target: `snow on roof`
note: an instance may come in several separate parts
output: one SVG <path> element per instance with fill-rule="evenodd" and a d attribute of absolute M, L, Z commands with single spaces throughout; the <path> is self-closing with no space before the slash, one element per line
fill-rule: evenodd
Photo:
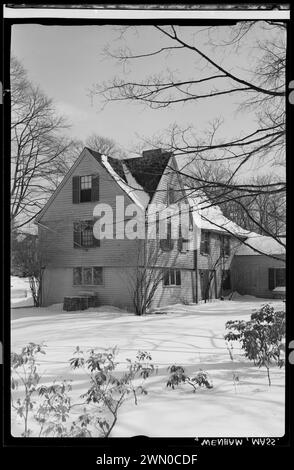
<path fill-rule="evenodd" d="M 212 206 L 206 195 L 202 192 L 197 190 L 197 196 L 195 193 L 195 189 L 185 187 L 188 201 L 193 210 L 193 218 L 196 225 L 204 230 L 221 231 L 219 232 L 231 233 L 243 237 L 247 237 L 250 233 L 249 231 L 244 229 L 223 215 L 222 211 L 218 205 Z"/>
<path fill-rule="evenodd" d="M 252 249 L 254 248 L 267 255 L 278 255 L 285 254 L 285 248 L 276 240 L 269 236 L 265 236 L 251 232 L 247 239 L 245 241 L 246 245 L 242 244 L 237 250 L 235 254 L 240 256 L 245 255 L 258 255 L 260 254 Z"/>
<path fill-rule="evenodd" d="M 134 203 L 144 210 L 147 206 L 149 201 L 149 197 L 147 193 L 146 194 L 142 188 L 137 184 L 136 186 L 130 186 L 129 179 L 127 184 L 114 170 L 108 160 L 107 156 L 101 155 L 101 162 L 108 172 L 115 180 L 119 186 L 123 189 L 123 191 L 127 193 Z M 134 181 L 131 182 L 134 183 Z"/>

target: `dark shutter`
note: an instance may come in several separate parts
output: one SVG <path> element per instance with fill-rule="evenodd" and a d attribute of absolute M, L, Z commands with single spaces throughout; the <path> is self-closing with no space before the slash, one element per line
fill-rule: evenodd
<path fill-rule="evenodd" d="M 94 201 L 99 201 L 99 175 L 92 175 L 92 191 L 91 200 Z"/>
<path fill-rule="evenodd" d="M 178 246 L 178 250 L 180 253 L 183 249 L 183 240 L 181 226 L 181 222 L 179 225 L 179 231 L 177 244 Z"/>
<path fill-rule="evenodd" d="M 78 176 L 74 176 L 72 179 L 72 201 L 75 205 L 76 204 L 80 202 L 80 177 Z"/>
<path fill-rule="evenodd" d="M 80 248 L 81 246 L 81 226 L 79 222 L 74 222 L 73 225 L 73 244 L 74 248 Z"/>
<path fill-rule="evenodd" d="M 209 254 L 210 254 L 210 232 L 206 232 L 206 253 Z"/>
<path fill-rule="evenodd" d="M 176 285 L 181 285 L 181 272 L 180 270 L 176 270 Z"/>
<path fill-rule="evenodd" d="M 273 268 L 269 268 L 268 271 L 269 288 L 269 290 L 273 290 L 275 287 L 275 269 Z"/>
<path fill-rule="evenodd" d="M 100 239 L 97 239 L 94 235 L 93 231 L 92 234 L 93 232 L 93 246 L 96 247 L 100 247 Z M 94 225 L 96 221 L 95 219 L 91 221 L 92 229 L 92 231 L 94 230 L 93 229 Z"/>

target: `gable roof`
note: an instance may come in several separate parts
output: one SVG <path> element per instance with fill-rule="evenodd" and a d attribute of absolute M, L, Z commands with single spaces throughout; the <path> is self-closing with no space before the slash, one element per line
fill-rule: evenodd
<path fill-rule="evenodd" d="M 246 240 L 246 245 L 241 245 L 237 250 L 235 254 L 239 256 L 251 255 L 260 256 L 262 252 L 266 255 L 285 255 L 285 248 L 276 240 L 269 236 L 265 236 L 252 232 Z M 258 250 L 260 253 L 254 251 L 254 248 Z"/>
<path fill-rule="evenodd" d="M 165 152 L 160 149 L 143 152 L 143 156 L 135 158 L 125 159 L 123 161 L 127 168 L 130 172 L 137 182 L 150 197 L 151 199 L 157 188 L 161 178 L 169 161 L 172 156 L 171 152 Z"/>
<path fill-rule="evenodd" d="M 116 159 L 102 155 L 102 154 L 87 147 L 84 148 L 77 159 L 69 170 L 39 213 L 35 218 L 34 223 L 38 223 L 63 187 L 73 173 L 84 157 L 86 152 L 92 156 L 96 161 L 100 165 L 105 169 L 112 178 L 131 199 L 136 204 L 143 209 L 148 205 L 150 198 L 143 188 L 140 184 L 136 184 L 136 187 L 130 184 L 124 170 L 124 164 L 125 160 Z M 161 166 L 157 164 L 156 177 L 158 179 L 152 179 L 152 185 L 148 185 L 149 189 L 151 186 L 155 193 L 155 190 L 163 173 L 159 174 L 158 168 Z M 143 173 L 138 169 L 142 167 L 140 161 L 135 165 L 130 165 L 138 170 L 136 174 L 139 175 L 138 179 L 140 180 L 140 174 L 143 182 Z M 134 159 L 137 160 L 143 160 L 143 167 L 147 169 L 147 159 L 144 160 L 144 156 Z M 149 170 L 151 173 L 151 159 L 149 154 L 148 160 L 149 162 Z M 166 159 L 166 164 L 170 157 L 169 153 L 169 158 L 165 157 L 164 162 Z M 137 178 L 134 176 L 136 180 L 137 182 Z"/>
<path fill-rule="evenodd" d="M 210 205 L 210 202 L 204 192 L 200 190 L 196 190 L 185 186 L 186 195 L 190 205 L 193 209 L 193 218 L 196 225 L 200 226 L 201 229 L 230 234 L 245 238 L 249 236 L 250 232 L 224 216 L 220 207 L 216 205 Z"/>
<path fill-rule="evenodd" d="M 83 158 L 84 158 L 85 152 L 89 150 L 85 147 L 80 154 L 67 173 L 61 181 L 55 190 L 41 210 L 37 215 L 34 220 L 34 223 L 38 223 L 38 222 L 47 210 L 60 191 L 71 176 Z"/>
<path fill-rule="evenodd" d="M 107 160 L 110 165 L 115 173 L 126 182 L 127 182 L 125 176 L 123 168 L 122 162 L 120 159 L 116 159 L 108 156 Z M 102 164 L 102 154 L 87 147 L 85 147 L 98 162 L 98 163 Z"/>

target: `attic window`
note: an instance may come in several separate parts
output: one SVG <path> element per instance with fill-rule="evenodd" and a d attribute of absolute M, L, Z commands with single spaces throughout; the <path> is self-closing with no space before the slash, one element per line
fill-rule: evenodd
<path fill-rule="evenodd" d="M 74 204 L 79 203 L 97 201 L 99 200 L 99 175 L 86 175 L 84 176 L 74 176 L 72 179 L 72 199 Z"/>
<path fill-rule="evenodd" d="M 168 206 L 175 203 L 176 199 L 175 190 L 173 187 L 168 187 L 167 192 L 167 204 Z"/>
<path fill-rule="evenodd" d="M 162 251 L 171 251 L 173 248 L 172 232 L 171 221 L 170 216 L 167 221 L 167 237 L 164 239 L 160 239 L 160 247 Z"/>

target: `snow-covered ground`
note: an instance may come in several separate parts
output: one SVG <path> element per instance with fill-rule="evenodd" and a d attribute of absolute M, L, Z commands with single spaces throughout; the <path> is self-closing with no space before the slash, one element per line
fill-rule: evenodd
<path fill-rule="evenodd" d="M 44 381 L 52 382 L 55 377 L 73 379 L 72 395 L 76 398 L 86 390 L 87 378 L 81 371 L 70 371 L 68 361 L 77 345 L 86 352 L 90 347 L 106 348 L 118 345 L 120 366 L 124 368 L 126 358 L 134 358 L 138 349 L 150 352 L 154 363 L 158 366 L 158 373 L 147 381 L 148 396 L 140 396 L 137 407 L 130 398 L 121 409 L 118 422 L 112 433 L 113 437 L 141 435 L 169 437 L 266 436 L 284 436 L 284 369 L 273 367 L 271 371 L 272 387 L 267 386 L 266 370 L 256 368 L 243 357 L 240 350 L 234 349 L 234 363 L 230 358 L 223 338 L 226 320 L 235 319 L 248 319 L 253 310 L 265 303 L 271 303 L 278 309 L 284 309 L 284 302 L 258 299 L 248 296 L 234 296 L 234 300 L 217 301 L 199 305 L 175 305 L 161 309 L 162 314 L 153 314 L 139 317 L 112 307 L 102 307 L 80 312 L 63 312 L 60 304 L 45 308 L 20 308 L 12 310 L 12 350 L 17 352 L 30 341 L 47 343 L 46 354 L 39 362 Z M 206 370 L 213 382 L 213 388 L 200 390 L 195 393 L 186 384 L 174 390 L 166 387 L 168 375 L 167 367 L 173 364 L 183 365 L 188 373 L 196 372 L 200 369 Z M 18 418 L 12 421 L 12 435 L 19 435 L 22 429 Z M 233 371 L 239 375 L 239 383 L 234 388 Z"/>
<path fill-rule="evenodd" d="M 18 307 L 33 306 L 33 299 L 32 297 L 28 278 L 22 278 L 15 276 L 11 276 L 11 307 L 14 308 Z"/>

